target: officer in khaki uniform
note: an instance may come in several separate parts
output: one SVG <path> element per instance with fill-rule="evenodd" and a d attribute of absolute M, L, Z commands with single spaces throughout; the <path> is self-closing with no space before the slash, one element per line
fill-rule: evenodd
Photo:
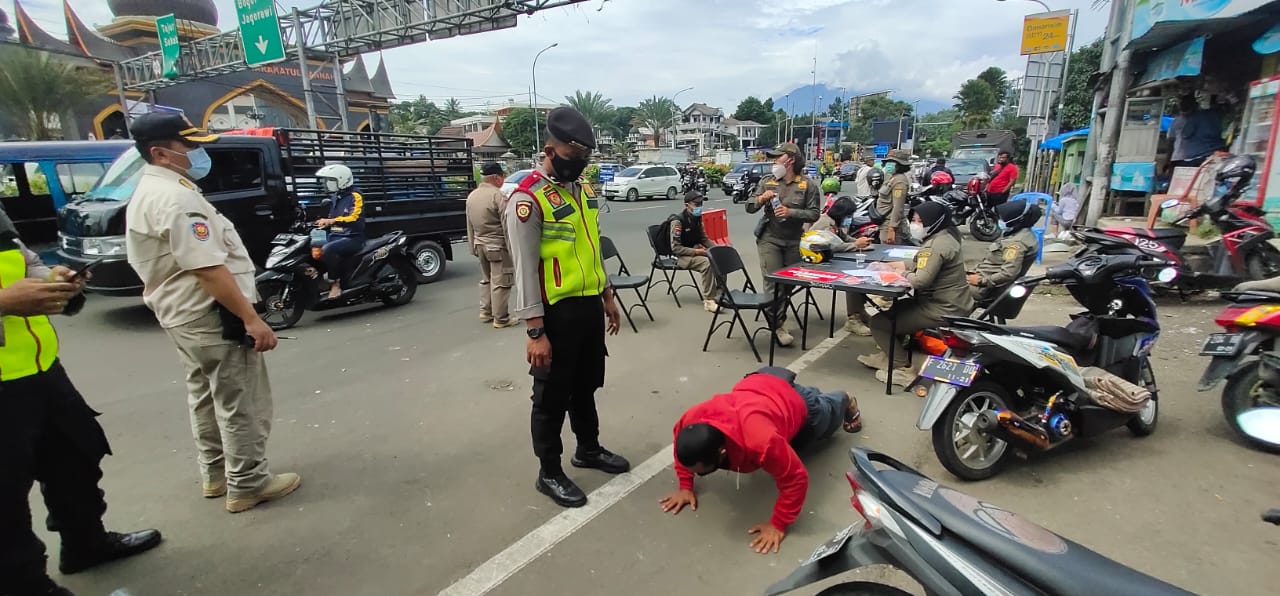
<path fill-rule="evenodd" d="M 883 161 L 883 172 L 890 177 L 880 188 L 875 206 L 878 213 L 887 215 L 887 219 L 880 227 L 880 239 L 882 243 L 903 245 L 910 244 L 908 208 L 906 204 L 910 187 L 909 173 L 910 167 L 910 155 L 903 150 L 892 150 Z"/>
<path fill-rule="evenodd" d="M 911 227 L 914 235 L 923 237 L 923 243 L 911 264 L 907 266 L 906 277 L 913 289 L 913 298 L 899 302 L 892 307 L 896 318 L 896 332 L 901 336 L 941 325 L 944 316 L 967 316 L 973 310 L 973 298 L 967 283 L 960 233 L 954 226 L 949 208 L 936 202 L 926 202 L 917 207 Z M 866 366 L 877 370 L 877 379 L 884 381 L 890 367 L 887 356 L 888 346 L 897 339 L 891 336 L 891 323 L 886 312 L 872 316 L 869 324 L 873 338 L 880 350 L 877 354 L 860 356 L 858 360 Z M 893 372 L 893 384 L 907 386 L 914 378 L 915 374 L 906 368 L 906 353 L 899 348 L 895 353 Z"/>
<path fill-rule="evenodd" d="M 816 222 L 821 214 L 821 192 L 818 184 L 804 174 L 805 159 L 795 143 L 783 143 L 765 154 L 775 160 L 770 174 L 763 177 L 758 186 L 759 192 L 755 199 L 746 203 L 746 212 L 753 214 L 764 209 L 765 213 L 756 228 L 757 246 L 762 271 L 765 275 L 801 261 L 799 246 L 806 224 Z M 794 336 L 783 327 L 786 317 L 785 301 L 776 306 L 772 315 L 775 319 L 776 341 L 783 347 L 794 344 Z M 775 285 L 766 279 L 764 283 L 764 293 L 772 295 Z M 772 203 L 775 198 L 781 202 L 776 209 Z"/>
<path fill-rule="evenodd" d="M 483 277 L 480 283 L 480 320 L 500 329 L 517 325 L 519 321 L 509 316 L 509 298 L 513 282 L 513 267 L 502 222 L 502 213 L 505 207 L 505 198 L 500 190 L 505 176 L 501 167 L 496 161 L 484 165 L 481 171 L 483 179 L 479 186 L 468 195 L 466 202 L 468 244 L 481 265 Z"/>
<path fill-rule="evenodd" d="M 503 217 L 515 269 L 515 315 L 525 322 L 528 339 L 526 354 L 533 380 L 531 423 L 532 448 L 541 465 L 534 487 L 562 507 L 581 507 L 587 503 L 587 495 L 563 472 L 561 431 L 567 414 L 578 445 L 570 463 L 577 468 L 594 468 L 609 474 L 622 474 L 631 468 L 627 459 L 604 448 L 599 441 L 599 417 L 594 393 L 605 383 L 606 334 L 617 334 L 621 319 L 600 253 L 599 201 L 580 177 L 596 144 L 591 126 L 580 112 L 563 106 L 548 112 L 544 156 L 538 168 L 522 180 L 509 199 Z"/>
<path fill-rule="evenodd" d="M 1030 228 L 1041 218 L 1042 210 L 1038 205 L 1019 200 L 1000 204 L 996 209 L 1003 232 L 1003 237 L 991 243 L 988 254 L 975 270 L 967 275 L 967 280 L 973 290 L 975 301 L 981 305 L 988 305 L 1002 293 L 1004 289 L 1026 273 L 1035 261 L 1039 248 L 1039 240 Z"/>
<path fill-rule="evenodd" d="M 288 495 L 300 485 L 300 477 L 294 473 L 271 474 L 265 450 L 272 419 L 272 397 L 263 353 L 276 347 L 276 336 L 256 312 L 255 267 L 232 223 L 204 199 L 195 182 L 209 174 L 212 162 L 201 144 L 218 138 L 201 132 L 179 115 L 152 113 L 135 120 L 130 131 L 147 165 L 127 209 L 126 248 L 130 264 L 144 283 L 144 301 L 174 342 L 187 372 L 188 402 L 205 498 L 227 496 L 226 509 L 233 513 L 249 510 L 259 503 Z"/>
<path fill-rule="evenodd" d="M 696 271 L 700 274 L 704 299 L 704 310 L 714 313 L 719 311 L 718 301 L 723 291 L 719 286 L 712 271 L 709 256 L 709 249 L 716 245 L 706 233 L 702 220 L 702 213 L 705 196 L 697 189 L 688 191 L 685 195 L 685 210 L 670 224 L 668 240 L 671 251 L 677 258 L 676 269 Z"/>

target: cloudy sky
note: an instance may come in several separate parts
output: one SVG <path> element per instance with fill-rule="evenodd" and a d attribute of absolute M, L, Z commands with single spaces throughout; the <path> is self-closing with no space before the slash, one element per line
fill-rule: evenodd
<path fill-rule="evenodd" d="M 554 41 L 560 45 L 544 54 L 538 64 L 538 93 L 544 101 L 559 101 L 576 89 L 600 91 L 617 105 L 630 105 L 655 94 L 668 97 L 687 86 L 695 88 L 679 96 L 682 106 L 696 100 L 731 111 L 744 96 L 776 97 L 812 82 L 812 63 L 817 54 L 817 82 L 852 93 L 893 90 L 896 98 L 921 102 L 922 112 L 947 106 L 961 83 L 992 64 L 1019 74 L 1026 60 L 1018 55 L 1022 16 L 1043 10 L 1035 2 L 1024 0 L 591 0 L 521 18 L 517 28 L 414 45 L 384 52 L 394 88 L 401 98 L 423 95 L 436 100 L 457 96 L 471 110 L 512 100 L 527 103 L 532 57 Z M 1077 39 L 1084 44 L 1102 35 L 1108 14 L 1091 8 L 1093 0 L 1045 0 L 1052 9 L 1079 8 Z M 42 28 L 62 36 L 61 0 L 24 0 L 23 4 Z M 72 7 L 89 24 L 108 23 L 112 16 L 104 0 L 71 0 Z M 235 26 L 234 0 L 216 0 L 222 30 Z M 315 6 L 321 0 L 277 0 L 278 7 Z"/>

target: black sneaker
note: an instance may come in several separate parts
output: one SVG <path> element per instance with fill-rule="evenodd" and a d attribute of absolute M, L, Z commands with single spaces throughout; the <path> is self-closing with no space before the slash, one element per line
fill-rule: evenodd
<path fill-rule="evenodd" d="M 78 547 L 69 549 L 64 546 L 61 552 L 59 569 L 65 576 L 83 571 L 103 563 L 129 557 L 151 549 L 161 542 L 161 533 L 153 528 L 130 533 L 107 532 L 96 545 L 89 547 Z"/>
<path fill-rule="evenodd" d="M 594 468 L 610 474 L 621 474 L 629 471 L 631 466 L 628 460 L 621 456 L 613 453 L 601 447 L 590 451 L 578 451 L 571 460 L 572 465 L 579 468 Z"/>
<path fill-rule="evenodd" d="M 587 502 L 587 496 L 573 481 L 566 476 L 562 475 L 547 477 L 540 474 L 534 486 L 539 492 L 548 496 L 557 504 L 563 507 L 575 508 L 584 506 Z"/>

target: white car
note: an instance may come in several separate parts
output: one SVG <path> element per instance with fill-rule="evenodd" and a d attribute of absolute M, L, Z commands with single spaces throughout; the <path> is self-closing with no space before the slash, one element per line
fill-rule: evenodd
<path fill-rule="evenodd" d="M 526 169 L 517 171 L 509 175 L 504 181 L 501 187 L 501 191 L 504 197 L 509 198 L 512 192 L 518 187 L 519 183 L 533 171 L 532 169 Z"/>
<path fill-rule="evenodd" d="M 672 201 L 677 198 L 681 182 L 679 172 L 671 165 L 636 165 L 616 173 L 613 182 L 604 183 L 604 195 L 607 200 L 615 200 L 620 197 L 628 201 L 633 201 L 643 198 L 664 198 Z"/>

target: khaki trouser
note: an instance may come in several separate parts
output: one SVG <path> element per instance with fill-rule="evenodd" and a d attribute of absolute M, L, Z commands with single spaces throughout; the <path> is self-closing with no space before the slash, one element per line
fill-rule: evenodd
<path fill-rule="evenodd" d="M 784 246 L 768 241 L 767 237 L 757 242 L 758 254 L 763 275 L 767 275 L 783 268 L 802 262 L 798 244 L 788 246 Z M 786 306 L 788 297 L 784 291 L 781 302 L 775 308 L 774 313 L 777 317 L 776 327 L 780 329 L 786 318 Z M 772 299 L 775 285 L 765 277 L 763 291 Z"/>
<path fill-rule="evenodd" d="M 917 331 L 934 328 L 942 324 L 941 320 L 925 313 L 919 305 L 910 301 L 901 301 L 893 306 L 893 311 L 896 316 L 896 332 L 899 337 L 912 334 Z M 876 344 L 887 356 L 890 342 L 895 341 L 890 332 L 891 323 L 887 313 L 879 313 L 870 318 L 868 325 Z M 899 368 L 907 365 L 907 350 L 899 345 L 895 350 L 893 368 Z"/>
<path fill-rule="evenodd" d="M 717 300 L 722 292 L 718 285 L 711 267 L 710 257 L 702 256 L 680 256 L 677 261 L 677 268 L 683 270 L 690 270 L 700 274 L 704 299 L 709 300 Z"/>
<path fill-rule="evenodd" d="M 222 338 L 221 322 L 216 310 L 195 321 L 166 330 L 174 342 L 187 373 L 188 404 L 193 434 L 198 450 L 198 461 L 203 481 L 216 483 L 225 476 L 231 496 L 253 493 L 270 478 L 265 447 L 272 425 L 273 405 L 267 370 L 263 355 L 250 348 Z"/>
<path fill-rule="evenodd" d="M 478 248 L 483 277 L 479 284 L 481 315 L 486 318 L 491 318 L 504 322 L 509 319 L 509 296 L 514 283 L 514 267 L 509 252 L 503 249 L 486 249 Z"/>

